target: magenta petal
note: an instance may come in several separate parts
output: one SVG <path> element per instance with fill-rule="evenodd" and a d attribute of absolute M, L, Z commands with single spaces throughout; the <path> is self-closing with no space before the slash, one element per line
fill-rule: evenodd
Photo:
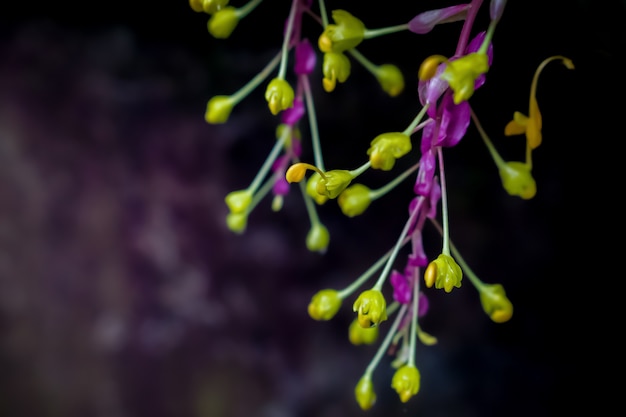
<path fill-rule="evenodd" d="M 285 124 L 291 126 L 295 125 L 302 117 L 305 113 L 305 109 L 304 104 L 301 99 L 295 99 L 292 107 L 285 110 L 281 113 L 281 121 Z"/>
<path fill-rule="evenodd" d="M 427 297 L 424 293 L 420 291 L 418 297 L 418 317 L 423 317 L 427 312 L 429 308 L 429 302 Z"/>
<path fill-rule="evenodd" d="M 422 105 L 431 104 L 426 113 L 432 118 L 436 117 L 437 101 L 446 90 L 448 87 L 448 83 L 440 77 L 445 68 L 445 63 L 438 66 L 435 76 L 426 81 L 419 81 L 418 86 L 418 95 Z"/>
<path fill-rule="evenodd" d="M 424 196 L 428 196 L 432 187 L 435 168 L 435 156 L 431 148 L 427 152 L 423 153 L 420 159 L 420 164 L 414 188 L 414 192 L 418 195 Z"/>
<path fill-rule="evenodd" d="M 283 177 L 285 176 L 279 176 L 274 182 L 272 190 L 274 195 L 284 195 L 288 194 L 290 186 L 289 182 Z"/>
<path fill-rule="evenodd" d="M 308 39 L 304 39 L 296 46 L 295 53 L 295 73 L 299 75 L 311 74 L 314 70 L 316 62 L 316 57 L 315 52 Z"/>
<path fill-rule="evenodd" d="M 408 282 L 407 277 L 403 274 L 395 270 L 393 270 L 390 275 L 390 281 L 393 287 L 393 296 L 395 300 L 402 304 L 409 304 L 411 300 L 411 289 Z"/>
<path fill-rule="evenodd" d="M 437 212 L 438 203 L 441 197 L 441 188 L 438 181 L 438 178 L 435 176 L 433 179 L 433 184 L 429 196 L 429 209 L 425 216 L 432 219 L 436 218 Z"/>
<path fill-rule="evenodd" d="M 443 99 L 441 105 L 443 109 L 441 124 L 439 131 L 439 136 L 435 144 L 438 146 L 451 147 L 455 146 L 464 136 L 470 123 L 470 109 L 469 104 L 465 101 L 455 104 L 451 95 L 446 95 Z"/>
<path fill-rule="evenodd" d="M 414 17 L 409 23 L 409 31 L 419 34 L 424 34 L 430 32 L 437 24 L 453 22 L 463 20 L 465 19 L 467 12 L 469 8 L 469 4 L 463 4 L 440 9 L 432 10 L 421 13 Z"/>

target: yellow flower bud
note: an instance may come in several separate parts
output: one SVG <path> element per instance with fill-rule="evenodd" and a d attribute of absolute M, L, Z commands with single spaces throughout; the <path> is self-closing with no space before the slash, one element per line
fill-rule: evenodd
<path fill-rule="evenodd" d="M 518 196 L 524 199 L 532 199 L 536 194 L 536 183 L 532 175 L 530 165 L 520 162 L 512 161 L 514 162 L 507 162 L 500 167 L 499 172 L 503 186 L 509 195 L 514 196 Z"/>
<path fill-rule="evenodd" d="M 344 215 L 350 217 L 354 217 L 363 213 L 368 208 L 372 201 L 371 194 L 371 190 L 366 186 L 362 184 L 353 184 L 345 189 L 338 197 L 337 201 Z"/>
<path fill-rule="evenodd" d="M 231 212 L 231 213 L 235 214 L 244 213 L 250 205 L 252 201 L 253 196 L 251 192 L 247 189 L 245 190 L 240 190 L 231 192 L 225 197 L 225 201 Z"/>
<path fill-rule="evenodd" d="M 447 58 L 441 55 L 434 55 L 425 59 L 420 66 L 418 73 L 418 79 L 421 81 L 426 81 L 430 79 L 435 76 L 438 66 L 442 63 L 447 61 Z"/>
<path fill-rule="evenodd" d="M 328 229 L 324 225 L 317 223 L 312 226 L 307 235 L 306 240 L 306 245 L 309 251 L 316 252 L 325 253 L 329 244 L 330 237 Z"/>
<path fill-rule="evenodd" d="M 221 124 L 227 121 L 235 103 L 230 96 L 221 95 L 212 97 L 208 102 L 205 114 L 205 122 L 212 124 Z"/>
<path fill-rule="evenodd" d="M 354 345 L 370 345 L 376 342 L 379 334 L 379 326 L 373 327 L 364 328 L 360 326 L 357 319 L 355 319 L 350 323 L 348 334 L 350 342 Z"/>
<path fill-rule="evenodd" d="M 357 384 L 355 388 L 355 396 L 358 403 L 362 410 L 366 411 L 370 409 L 374 405 L 376 401 L 376 395 L 374 391 L 373 383 L 369 374 L 368 374 L 361 377 Z"/>
<path fill-rule="evenodd" d="M 350 75 L 351 69 L 351 65 L 350 61 L 346 55 L 340 52 L 326 52 L 324 55 L 323 66 L 322 68 L 324 77 L 323 80 L 323 87 L 326 92 L 330 92 L 334 91 L 337 82 L 344 83 Z"/>
<path fill-rule="evenodd" d="M 376 72 L 376 77 L 382 88 L 389 96 L 394 97 L 398 95 L 403 91 L 405 84 L 403 74 L 397 66 L 390 64 L 385 64 L 380 66 L 379 66 Z"/>
<path fill-rule="evenodd" d="M 335 24 L 328 24 L 318 39 L 318 46 L 322 52 L 342 52 L 355 47 L 363 41 L 366 29 L 363 22 L 345 10 L 333 10 L 331 15 Z"/>
<path fill-rule="evenodd" d="M 339 295 L 338 291 L 331 289 L 325 289 L 319 291 L 313 296 L 309 305 L 308 306 L 308 315 L 315 320 L 322 321 L 327 321 L 334 317 L 340 308 L 342 303 L 342 299 Z"/>
<path fill-rule="evenodd" d="M 350 183 L 354 176 L 348 170 L 332 170 L 324 173 L 324 176 L 317 182 L 316 189 L 318 193 L 326 196 L 331 199 L 338 197 L 346 188 Z"/>
<path fill-rule="evenodd" d="M 451 89 L 454 91 L 453 100 L 455 104 L 468 100 L 473 95 L 476 79 L 487 72 L 489 68 L 488 61 L 488 57 L 486 53 L 473 52 L 453 61 L 449 61 L 441 76 L 449 84 Z"/>
<path fill-rule="evenodd" d="M 371 164 L 372 168 L 387 171 L 391 170 L 395 164 L 396 160 L 411 151 L 412 147 L 411 141 L 409 136 L 400 132 L 389 132 L 378 135 L 371 143 L 370 147 L 367 151 Z"/>
<path fill-rule="evenodd" d="M 227 6 L 215 12 L 208 21 L 207 26 L 209 33 L 214 37 L 220 39 L 225 39 L 229 37 L 239 23 L 239 13 L 233 6 Z"/>
<path fill-rule="evenodd" d="M 272 114 L 276 115 L 281 111 L 292 107 L 294 99 L 294 90 L 286 80 L 279 78 L 274 78 L 268 85 L 265 94 L 265 98 L 268 103 L 269 108 Z"/>
<path fill-rule="evenodd" d="M 286 180 L 290 183 L 297 183 L 302 181 L 308 169 L 308 164 L 302 163 L 295 163 L 290 166 L 287 170 L 285 176 Z"/>
<path fill-rule="evenodd" d="M 420 388 L 420 379 L 421 379 L 419 371 L 415 366 L 409 365 L 404 365 L 395 372 L 392 378 L 391 386 L 395 389 L 399 396 L 401 401 L 405 403 L 412 397 L 417 394 Z"/>
<path fill-rule="evenodd" d="M 244 233 L 247 226 L 248 214 L 247 212 L 237 213 L 230 212 L 226 217 L 227 226 L 231 231 L 235 233 L 240 234 Z"/>
<path fill-rule="evenodd" d="M 386 301 L 381 291 L 376 289 L 370 289 L 361 293 L 353 305 L 353 311 L 358 313 L 357 319 L 360 326 L 366 328 L 376 326 L 387 319 L 386 305 Z"/>
<path fill-rule="evenodd" d="M 481 305 L 486 314 L 496 323 L 502 323 L 511 319 L 513 312 L 513 306 L 511 302 L 507 297 L 504 289 L 501 284 L 485 284 L 479 288 Z"/>
<path fill-rule="evenodd" d="M 318 172 L 314 172 L 309 178 L 306 185 L 306 194 L 313 198 L 315 202 L 319 205 L 323 205 L 329 198 L 325 194 L 321 194 L 317 192 L 318 182 L 322 179 L 320 174 Z"/>
<path fill-rule="evenodd" d="M 439 289 L 443 288 L 447 294 L 452 291 L 453 287 L 460 288 L 462 279 L 462 270 L 456 262 L 450 255 L 440 254 L 436 259 L 430 262 L 424 274 L 425 285 L 430 288 L 435 284 L 435 288 Z"/>

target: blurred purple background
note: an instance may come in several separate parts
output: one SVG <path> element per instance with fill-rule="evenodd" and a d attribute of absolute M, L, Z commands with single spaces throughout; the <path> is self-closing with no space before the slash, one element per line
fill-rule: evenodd
<path fill-rule="evenodd" d="M 232 93 L 253 76 L 279 48 L 280 32 L 276 30 L 286 16 L 288 2 L 266 2 L 240 24 L 231 40 L 217 41 L 206 32 L 206 16 L 194 13 L 183 0 L 134 10 L 121 0 L 95 5 L 93 11 L 55 4 L 22 4 L 0 16 L 0 413 L 2 417 L 190 417 L 501 416 L 551 416 L 579 391 L 578 371 L 564 356 L 577 355 L 583 288 L 563 285 L 567 276 L 577 282 L 586 278 L 571 265 L 572 234 L 565 213 L 576 218 L 578 181 L 573 174 L 579 161 L 563 154 L 563 144 L 583 135 L 572 120 L 582 120 L 588 91 L 576 89 L 600 61 L 613 66 L 625 37 L 604 24 L 584 38 L 578 28 L 596 12 L 588 2 L 555 2 L 553 9 L 536 13 L 538 2 L 511 2 L 495 38 L 495 63 L 484 88 L 475 96 L 475 109 L 498 145 L 511 152 L 497 134 L 515 110 L 525 111 L 532 72 L 543 58 L 555 54 L 569 55 L 578 67 L 575 75 L 553 67 L 540 79 L 540 105 L 544 114 L 544 143 L 533 158 L 539 191 L 535 200 L 523 201 L 506 196 L 487 153 L 474 130 L 447 157 L 452 238 L 474 270 L 487 282 L 501 282 L 515 306 L 514 318 L 507 324 L 495 325 L 483 314 L 475 291 L 468 282 L 450 295 L 430 291 L 431 309 L 421 326 L 440 340 L 435 347 L 418 346 L 417 364 L 422 373 L 422 390 L 407 404 L 401 404 L 389 384 L 393 372 L 386 357 L 375 374 L 378 402 L 372 410 L 363 413 L 354 401 L 353 388 L 377 347 L 352 347 L 347 339 L 351 299 L 335 320 L 317 324 L 305 313 L 310 296 L 322 287 L 345 287 L 393 244 L 403 224 L 411 186 L 402 187 L 357 219 L 343 218 L 334 203 L 320 208 L 320 216 L 331 231 L 331 250 L 324 256 L 307 252 L 303 243 L 309 224 L 300 197 L 293 191 L 281 213 L 272 213 L 266 200 L 251 216 L 246 234 L 237 237 L 225 228 L 225 194 L 248 185 L 272 146 L 277 120 L 269 115 L 259 89 L 237 107 L 228 125 L 210 126 L 202 120 L 206 102 L 212 95 Z M 376 38 L 361 49 L 371 60 L 402 63 L 408 89 L 396 100 L 383 97 L 373 79 L 355 63 L 350 80 L 331 95 L 319 94 L 318 109 L 328 168 L 352 168 L 363 161 L 367 142 L 381 131 L 403 129 L 417 111 L 415 71 L 429 53 L 451 51 L 457 28 L 441 28 L 427 39 L 399 33 L 392 48 Z M 375 27 L 393 24 L 437 4 L 404 5 L 384 16 L 365 5 L 331 1 L 330 9 L 344 7 Z M 431 234 L 426 253 L 435 257 L 440 238 Z M 617 23 L 624 10 L 616 1 L 614 18 Z"/>

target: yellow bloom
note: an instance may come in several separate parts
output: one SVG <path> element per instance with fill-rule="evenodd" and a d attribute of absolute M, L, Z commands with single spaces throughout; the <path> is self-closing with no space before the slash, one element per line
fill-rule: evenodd
<path fill-rule="evenodd" d="M 374 391 L 373 384 L 371 378 L 372 377 L 368 374 L 361 377 L 357 384 L 355 388 L 355 396 L 358 403 L 362 410 L 366 411 L 370 409 L 374 405 L 376 401 L 376 395 Z"/>
<path fill-rule="evenodd" d="M 354 217 L 363 213 L 368 208 L 372 201 L 371 194 L 371 190 L 366 186 L 362 184 L 353 184 L 344 190 L 338 197 L 337 201 L 343 214 L 349 217 Z"/>
<path fill-rule="evenodd" d="M 327 321 L 334 317 L 340 308 L 342 303 L 342 299 L 339 295 L 338 291 L 331 289 L 325 289 L 317 292 L 312 298 L 308 306 L 308 310 L 309 316 L 315 320 L 322 321 Z"/>
<path fill-rule="evenodd" d="M 228 119 L 231 112 L 235 104 L 231 96 L 218 95 L 213 97 L 208 101 L 206 110 L 205 115 L 205 122 L 212 124 L 220 124 L 225 123 Z"/>
<path fill-rule="evenodd" d="M 328 24 L 318 39 L 318 43 L 319 49 L 323 52 L 342 52 L 355 47 L 363 41 L 366 29 L 363 22 L 345 10 L 332 10 L 332 17 L 336 24 Z"/>
<path fill-rule="evenodd" d="M 245 212 L 250 205 L 252 201 L 253 196 L 251 192 L 247 189 L 230 192 L 225 198 L 225 201 L 231 212 L 232 213 L 237 214 Z"/>
<path fill-rule="evenodd" d="M 280 111 L 293 107 L 294 96 L 295 94 L 293 89 L 289 83 L 285 80 L 280 78 L 274 78 L 268 85 L 265 94 L 265 98 L 268 103 L 269 108 L 272 114 L 277 115 Z"/>
<path fill-rule="evenodd" d="M 229 37 L 239 23 L 239 12 L 233 6 L 227 6 L 215 12 L 208 21 L 207 26 L 209 33 L 216 38 L 221 39 L 225 39 Z"/>
<path fill-rule="evenodd" d="M 404 90 L 405 84 L 403 75 L 397 66 L 390 64 L 385 64 L 378 67 L 376 73 L 376 77 L 382 88 L 389 96 L 394 97 L 400 94 Z"/>
<path fill-rule="evenodd" d="M 371 143 L 370 147 L 367 151 L 372 168 L 387 171 L 391 170 L 395 164 L 396 160 L 411 151 L 412 147 L 411 141 L 409 136 L 400 132 L 389 132 L 378 135 Z"/>
<path fill-rule="evenodd" d="M 337 82 L 342 83 L 346 81 L 350 74 L 351 70 L 351 63 L 347 56 L 341 52 L 326 52 L 324 55 L 322 71 L 323 69 L 323 87 L 326 92 L 330 92 L 334 91 Z"/>
<path fill-rule="evenodd" d="M 357 319 L 356 319 L 351 322 L 348 332 L 349 340 L 353 345 L 370 345 L 376 342 L 379 334 L 379 330 L 378 326 L 365 328 L 361 327 Z"/>
<path fill-rule="evenodd" d="M 391 386 L 395 389 L 399 396 L 401 401 L 405 403 L 412 397 L 417 394 L 420 388 L 420 374 L 418 369 L 412 365 L 404 365 L 395 372 L 393 376 Z"/>
<path fill-rule="evenodd" d="M 453 61 L 449 61 L 445 69 L 441 75 L 441 78 L 447 81 L 454 93 L 453 98 L 455 105 L 467 100 L 473 95 L 476 79 L 487 72 L 489 68 L 488 61 L 488 57 L 486 53 L 473 52 Z"/>
<path fill-rule="evenodd" d="M 456 262 L 450 255 L 440 254 L 436 259 L 430 262 L 424 274 L 425 285 L 430 289 L 434 284 L 437 289 L 443 288 L 447 294 L 452 291 L 453 287 L 459 288 L 461 286 L 462 276 L 462 270 Z"/>
<path fill-rule="evenodd" d="M 502 164 L 499 168 L 499 172 L 503 186 L 509 195 L 514 196 L 518 196 L 524 199 L 532 199 L 536 194 L 536 183 L 531 172 L 531 168 L 530 164 L 514 161 Z"/>
<path fill-rule="evenodd" d="M 512 317 L 513 311 L 513 306 L 511 302 L 507 297 L 504 289 L 501 284 L 485 284 L 479 288 L 481 305 L 486 314 L 496 323 L 502 323 L 508 321 Z"/>
<path fill-rule="evenodd" d="M 358 313 L 357 319 L 360 326 L 366 328 L 376 326 L 387 319 L 386 305 L 386 301 L 381 291 L 376 289 L 370 289 L 361 293 L 353 305 L 353 311 Z"/>
<path fill-rule="evenodd" d="M 538 67 L 534 75 L 531 86 L 529 105 L 529 112 L 527 116 L 519 112 L 514 112 L 513 119 L 505 127 L 504 135 L 509 136 L 525 133 L 527 141 L 527 145 L 532 149 L 538 148 L 542 141 L 542 118 L 536 97 L 536 93 L 539 75 L 548 63 L 555 60 L 561 60 L 568 69 L 574 69 L 574 64 L 570 59 L 563 56 L 553 56 L 544 60 Z"/>

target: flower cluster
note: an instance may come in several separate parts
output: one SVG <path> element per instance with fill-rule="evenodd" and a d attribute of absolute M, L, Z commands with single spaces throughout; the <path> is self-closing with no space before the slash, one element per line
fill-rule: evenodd
<path fill-rule="evenodd" d="M 419 392 L 421 380 L 416 358 L 418 344 L 433 345 L 438 340 L 420 327 L 420 319 L 428 313 L 428 291 L 441 290 L 448 293 L 462 286 L 464 276 L 477 291 L 483 310 L 493 322 L 502 323 L 512 319 L 513 306 L 501 284 L 482 282 L 468 265 L 450 239 L 443 150 L 456 146 L 466 135 L 469 126 L 473 123 L 493 160 L 505 191 L 512 196 L 529 199 L 535 196 L 537 188 L 532 172 L 532 153 L 542 142 L 542 119 L 536 96 L 539 75 L 548 62 L 561 61 L 569 70 L 575 67 L 566 56 L 553 56 L 540 63 L 531 84 L 528 114 L 514 111 L 512 121 L 504 127 L 504 136 L 525 134 L 526 150 L 524 161 L 506 161 L 500 156 L 470 104 L 471 98 L 485 83 L 494 59 L 494 34 L 506 7 L 506 0 L 491 0 L 485 8 L 482 0 L 422 12 L 396 26 L 372 29 L 347 10 L 332 10 L 328 15 L 324 0 L 319 0 L 314 8 L 313 0 L 293 0 L 283 30 L 282 49 L 257 75 L 233 95 L 216 95 L 208 101 L 205 118 L 211 124 L 225 123 L 236 105 L 257 87 L 265 82 L 265 99 L 270 115 L 280 115 L 275 144 L 258 173 L 247 188 L 231 192 L 224 198 L 229 209 L 226 224 L 234 233 L 243 233 L 253 208 L 270 193 L 273 197 L 272 208 L 278 212 L 293 183 L 298 185 L 311 221 L 305 244 L 310 251 L 324 253 L 330 242 L 330 233 L 317 214 L 316 207 L 334 199 L 346 217 L 358 216 L 402 182 L 413 178 L 413 195 L 408 199 L 406 224 L 390 250 L 350 284 L 340 289 L 326 288 L 314 294 L 308 307 L 310 318 L 321 321 L 331 320 L 346 300 L 355 296 L 352 306 L 355 316 L 348 332 L 350 342 L 355 345 L 376 343 L 384 321 L 394 318 L 374 357 L 355 386 L 355 399 L 364 411 L 377 401 L 372 376 L 385 352 L 395 352 L 392 364 L 396 370 L 390 383 L 402 402 L 406 402 Z M 418 77 L 416 100 L 419 110 L 406 127 L 376 135 L 363 151 L 364 163 L 354 169 L 326 169 L 318 133 L 315 103 L 311 88 L 312 76 L 317 65 L 321 65 L 324 92 L 332 93 L 339 83 L 348 83 L 354 61 L 372 74 L 384 92 L 393 98 L 405 89 L 403 72 L 392 63 L 374 64 L 356 49 L 369 39 L 405 31 L 422 36 L 429 34 L 435 26 L 445 24 L 460 28 L 454 52 L 451 56 L 435 55 L 427 57 L 415 71 Z M 262 2 L 255 0 L 238 9 L 228 5 L 228 0 L 189 0 L 192 10 L 210 15 L 207 28 L 215 38 L 228 38 L 241 19 Z M 399 158 L 413 158 L 413 164 L 380 189 L 372 189 L 357 180 L 366 171 L 393 171 Z M 429 260 L 424 250 L 422 236 L 427 223 L 443 237 L 437 257 Z M 299 127 L 305 114 L 308 119 L 310 144 L 314 161 L 301 161 L 304 134 Z M 320 25 L 316 40 L 305 37 L 302 30 L 304 18 L 311 18 Z M 485 10 L 489 16 L 487 28 L 476 27 L 477 15 Z M 386 283 L 391 285 L 394 300 L 389 303 L 382 292 Z M 411 248 L 405 260 L 398 259 L 402 248 Z"/>

